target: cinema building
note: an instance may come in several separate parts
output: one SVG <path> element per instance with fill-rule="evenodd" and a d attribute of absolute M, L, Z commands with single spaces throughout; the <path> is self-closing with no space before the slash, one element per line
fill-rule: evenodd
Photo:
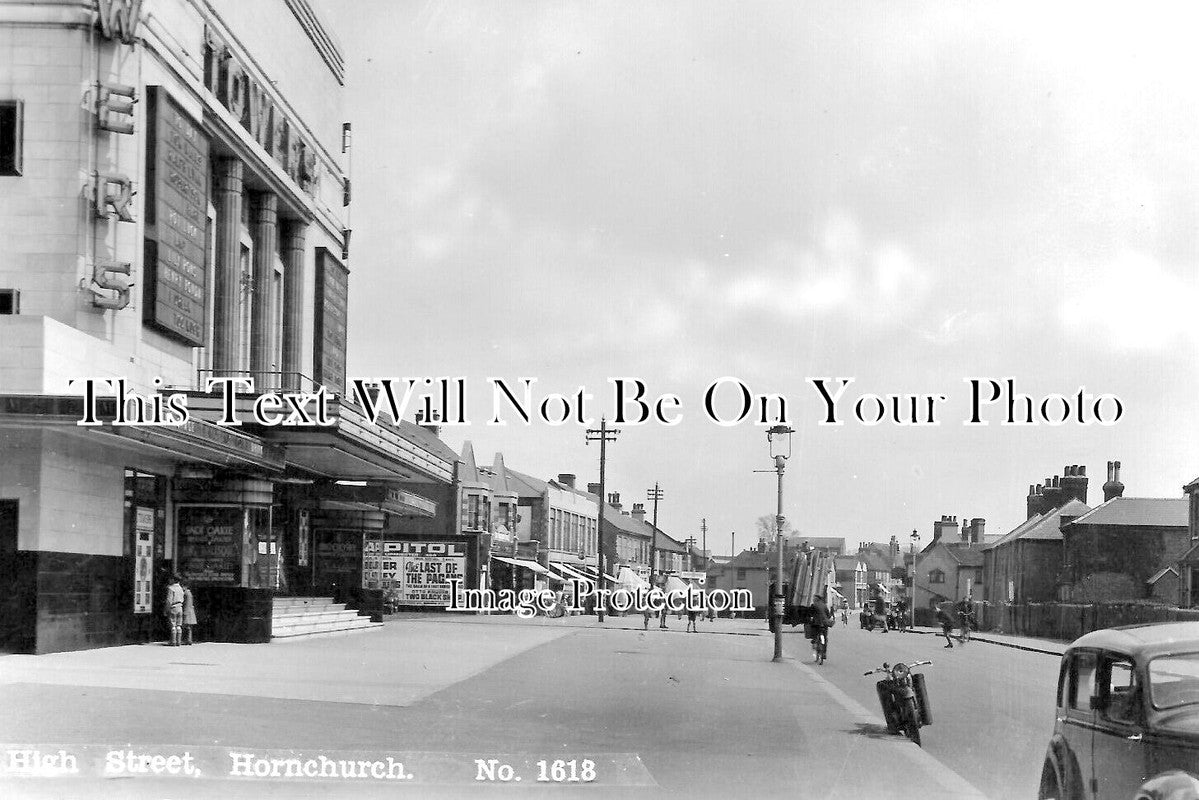
<path fill-rule="evenodd" d="M 391 521 L 430 518 L 454 477 L 454 455 L 416 424 L 374 425 L 344 401 L 349 245 L 348 125 L 342 112 L 344 57 L 307 0 L 46 0 L 0 4 L 0 238 L 6 249 L 0 264 L 0 650 L 41 653 L 161 638 L 162 599 L 167 576 L 177 570 L 195 587 L 201 638 L 252 642 L 320 627 L 299 621 L 323 596 L 378 614 L 381 593 L 363 588 L 363 547 Z M 329 425 L 219 426 L 220 397 L 204 388 L 213 376 L 254 379 L 236 405 L 242 411 L 267 390 L 309 391 L 323 385 L 332 396 Z M 119 411 L 144 421 L 173 420 L 151 401 L 176 394 L 184 397 L 191 418 L 184 424 L 113 426 Z M 124 380 L 125 401 L 100 383 L 96 403 L 99 425 L 86 426 L 82 378 Z M 322 619 L 351 628 L 372 624 L 355 613 L 327 610 Z"/>

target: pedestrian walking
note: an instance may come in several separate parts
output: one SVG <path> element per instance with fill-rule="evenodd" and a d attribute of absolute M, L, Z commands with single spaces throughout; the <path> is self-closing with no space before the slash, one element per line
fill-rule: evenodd
<path fill-rule="evenodd" d="M 880 597 L 873 601 L 875 605 L 874 612 L 875 624 L 881 624 L 884 633 L 888 633 L 890 628 L 887 617 L 887 608 L 885 600 Z"/>
<path fill-rule="evenodd" d="M 179 646 L 181 641 L 181 630 L 183 619 L 183 613 L 184 591 L 178 575 L 172 575 L 167 589 L 164 612 L 170 628 L 170 635 L 169 646 Z"/>
<path fill-rule="evenodd" d="M 937 620 L 941 626 L 943 634 L 947 643 L 944 647 L 952 649 L 953 645 L 951 635 L 954 625 L 954 620 L 946 610 L 942 607 L 938 605 L 936 613 Z"/>
<path fill-rule="evenodd" d="M 688 623 L 687 624 L 687 632 L 698 632 L 697 621 L 700 610 L 691 605 L 688 605 L 687 612 Z"/>
<path fill-rule="evenodd" d="M 197 624 L 194 599 L 190 586 L 186 584 L 181 584 L 183 588 L 183 604 L 182 609 L 183 617 L 182 621 L 183 629 L 183 644 L 188 645 L 193 645 L 193 626 Z"/>

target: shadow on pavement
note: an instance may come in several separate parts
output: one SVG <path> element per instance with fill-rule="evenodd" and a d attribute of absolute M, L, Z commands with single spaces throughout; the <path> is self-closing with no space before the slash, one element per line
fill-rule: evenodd
<path fill-rule="evenodd" d="M 860 723 L 855 723 L 855 727 L 847 732 L 853 734 L 874 739 L 890 739 L 895 737 L 888 732 L 885 725 L 872 723 Z"/>

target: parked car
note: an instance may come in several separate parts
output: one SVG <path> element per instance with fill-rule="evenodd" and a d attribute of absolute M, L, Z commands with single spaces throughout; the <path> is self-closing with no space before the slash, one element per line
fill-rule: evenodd
<path fill-rule="evenodd" d="M 1172 800 L 1198 797 L 1199 776 L 1199 626 L 1194 623 L 1165 623 L 1098 630 L 1073 641 L 1062 658 L 1058 682 L 1056 722 L 1042 770 L 1039 794 L 1040 800 L 1109 800 Z"/>

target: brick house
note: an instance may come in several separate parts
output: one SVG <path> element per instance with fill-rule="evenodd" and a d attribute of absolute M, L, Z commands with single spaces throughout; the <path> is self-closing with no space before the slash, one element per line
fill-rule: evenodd
<path fill-rule="evenodd" d="M 1138 498 L 1116 497 L 1073 520 L 1063 520 L 1063 600 L 1079 602 L 1112 601 L 1144 599 L 1150 597 L 1150 580 L 1164 568 L 1179 563 L 1190 546 L 1187 498 Z"/>

